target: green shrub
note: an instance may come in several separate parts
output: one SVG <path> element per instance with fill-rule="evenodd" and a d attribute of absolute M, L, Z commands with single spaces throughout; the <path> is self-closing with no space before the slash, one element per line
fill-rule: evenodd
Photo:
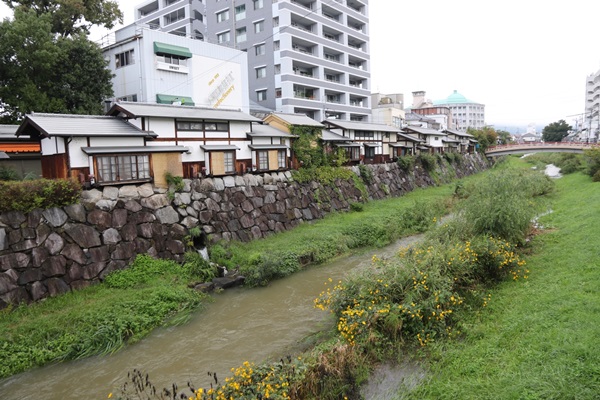
<path fill-rule="evenodd" d="M 324 184 L 330 184 L 334 182 L 338 179 L 346 180 L 351 179 L 354 174 L 348 169 L 340 167 L 322 166 L 321 167 L 309 168 L 302 168 L 298 170 L 292 171 L 292 177 L 294 181 L 301 183 L 306 183 L 315 181 Z"/>
<path fill-rule="evenodd" d="M 0 181 L 12 181 L 19 180 L 19 175 L 15 169 L 11 167 L 1 166 L 0 167 Z"/>
<path fill-rule="evenodd" d="M 359 168 L 360 175 L 365 184 L 367 184 L 367 185 L 372 183 L 374 178 L 373 171 L 365 165 L 361 164 L 358 166 Z"/>
<path fill-rule="evenodd" d="M 257 254 L 250 256 L 246 263 L 240 267 L 240 272 L 246 279 L 245 283 L 249 286 L 263 286 L 273 280 L 287 276 L 300 270 L 301 266 L 298 254 L 292 251 L 282 251 L 277 253 Z"/>
<path fill-rule="evenodd" d="M 112 272 L 106 276 L 104 282 L 107 287 L 119 289 L 127 289 L 142 286 L 159 277 L 169 274 L 178 274 L 182 272 L 181 267 L 175 261 L 164 259 L 156 259 L 146 254 L 142 254 L 137 256 L 129 268 Z"/>
<path fill-rule="evenodd" d="M 82 188 L 80 184 L 76 180 L 56 179 L 54 180 L 42 179 L 14 182 L 0 182 L 0 208 L 0 212 L 11 211 L 11 210 L 25 212 L 25 213 L 37 208 L 44 209 L 74 204 L 79 201 Z"/>
<path fill-rule="evenodd" d="M 472 226 L 474 235 L 489 235 L 503 239 L 511 243 L 523 244 L 531 225 L 532 219 L 540 209 L 535 204 L 532 197 L 547 193 L 553 189 L 553 181 L 540 172 L 532 171 L 519 171 L 503 170 L 491 172 L 487 179 L 479 183 L 468 196 L 459 206 L 461 213 L 460 217 L 465 219 Z"/>
<path fill-rule="evenodd" d="M 364 209 L 364 205 L 361 203 L 356 202 L 352 202 L 351 201 L 350 206 L 351 211 L 358 212 L 362 212 Z"/>
<path fill-rule="evenodd" d="M 437 166 L 438 158 L 434 155 L 426 153 L 422 153 L 417 156 L 418 160 L 422 166 L 427 172 L 434 172 Z"/>
<path fill-rule="evenodd" d="M 184 254 L 184 260 L 182 268 L 191 279 L 198 280 L 202 282 L 208 282 L 217 276 L 218 271 L 215 265 L 204 259 L 202 255 L 195 251 L 189 251 Z"/>
<path fill-rule="evenodd" d="M 414 156 L 406 155 L 408 156 L 404 156 L 398 157 L 398 158 L 396 162 L 397 164 L 403 171 L 408 172 L 412 171 L 413 168 L 415 163 L 415 158 Z"/>
<path fill-rule="evenodd" d="M 456 152 L 448 152 L 444 153 L 444 158 L 449 162 L 447 163 L 454 164 L 459 166 L 461 165 L 463 160 L 463 156 L 460 153 Z"/>
<path fill-rule="evenodd" d="M 176 192 L 180 192 L 184 189 L 185 185 L 183 179 L 183 177 L 179 176 L 173 176 L 170 172 L 166 172 L 165 175 L 165 179 L 168 185 Z"/>
<path fill-rule="evenodd" d="M 423 232 L 425 231 L 436 223 L 439 217 L 445 213 L 445 206 L 439 202 L 423 200 L 413 202 L 412 206 L 393 216 L 392 222 L 393 221 L 398 224 L 398 227 L 406 232 Z"/>
<path fill-rule="evenodd" d="M 590 177 L 595 177 L 600 169 L 600 148 L 596 147 L 597 148 L 588 149 L 584 150 L 584 157 L 586 165 L 585 171 Z M 598 180 L 593 180 L 596 181 Z"/>

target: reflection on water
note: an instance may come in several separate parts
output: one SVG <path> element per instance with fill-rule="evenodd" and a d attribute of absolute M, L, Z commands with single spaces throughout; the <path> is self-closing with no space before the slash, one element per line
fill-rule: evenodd
<path fill-rule="evenodd" d="M 182 388 L 189 380 L 196 385 L 205 386 L 211 381 L 206 372 L 216 372 L 222 380 L 230 374 L 230 369 L 248 361 L 257 363 L 293 351 L 303 338 L 333 325 L 330 315 L 313 308 L 313 301 L 324 288 L 324 283 L 329 278 L 336 280 L 342 279 L 349 271 L 369 267 L 373 253 L 383 258 L 392 256 L 399 248 L 418 240 L 418 235 L 402 240 L 388 247 L 342 258 L 320 266 L 313 267 L 272 283 L 268 287 L 251 289 L 235 288 L 213 296 L 215 301 L 193 316 L 190 322 L 182 326 L 157 329 L 145 339 L 112 355 L 52 365 L 14 376 L 0 381 L 0 400 L 21 400 L 42 398 L 46 400 L 81 399 L 105 399 L 109 392 L 115 392 L 125 382 L 127 373 L 135 368 L 149 374 L 154 385 L 160 388 L 176 383 Z"/>

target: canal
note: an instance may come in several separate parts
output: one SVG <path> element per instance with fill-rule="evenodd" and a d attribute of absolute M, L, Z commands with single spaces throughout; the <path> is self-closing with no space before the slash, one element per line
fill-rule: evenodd
<path fill-rule="evenodd" d="M 82 399 L 106 399 L 109 392 L 119 393 L 119 388 L 127 381 L 127 372 L 137 369 L 149 374 L 151 382 L 158 388 L 169 387 L 174 383 L 183 388 L 189 380 L 197 386 L 207 386 L 212 379 L 206 373 L 215 371 L 222 381 L 230 374 L 230 369 L 240 366 L 244 361 L 259 363 L 266 360 L 275 359 L 302 349 L 314 334 L 332 327 L 334 322 L 330 314 L 313 308 L 313 301 L 325 287 L 325 282 L 330 278 L 336 281 L 344 278 L 348 273 L 363 268 L 369 268 L 373 254 L 381 258 L 390 257 L 400 248 L 418 240 L 420 236 L 411 236 L 386 247 L 340 258 L 319 266 L 314 266 L 262 288 L 235 288 L 213 295 L 214 299 L 206 308 L 194 314 L 189 322 L 183 325 L 157 329 L 141 341 L 110 355 L 51 365 L 13 376 L 0 381 L 0 399 L 9 400 L 43 399 L 47 400 Z"/>

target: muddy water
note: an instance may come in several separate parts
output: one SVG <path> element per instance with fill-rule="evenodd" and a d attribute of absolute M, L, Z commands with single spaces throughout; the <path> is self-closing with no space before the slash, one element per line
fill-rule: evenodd
<path fill-rule="evenodd" d="M 330 314 L 313 308 L 313 301 L 324 288 L 324 282 L 331 278 L 335 281 L 341 279 L 350 271 L 369 267 L 373 253 L 383 257 L 390 257 L 399 248 L 418 240 L 418 235 L 402 240 L 388 247 L 342 258 L 320 266 L 309 268 L 292 276 L 273 282 L 269 287 L 252 289 L 231 289 L 214 296 L 215 301 L 193 316 L 190 322 L 182 326 L 158 329 L 139 343 L 130 346 L 112 355 L 52 365 L 14 376 L 0 381 L 0 400 L 21 400 L 42 398 L 46 400 L 81 399 L 106 399 L 109 392 L 116 392 L 126 380 L 127 373 L 135 368 L 148 373 L 152 382 L 159 388 L 168 387 L 173 383 L 183 386 L 189 381 L 205 386 L 210 382 L 207 372 L 216 372 L 223 382 L 230 370 L 246 361 L 258 363 L 271 358 L 278 358 L 282 355 L 300 348 L 305 338 L 333 325 Z"/>

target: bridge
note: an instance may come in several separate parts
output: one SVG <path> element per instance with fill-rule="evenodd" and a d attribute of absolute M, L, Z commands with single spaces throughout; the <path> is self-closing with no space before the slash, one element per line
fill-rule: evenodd
<path fill-rule="evenodd" d="M 534 142 L 532 143 L 508 144 L 490 147 L 485 151 L 486 156 L 491 157 L 513 154 L 523 154 L 539 152 L 559 152 L 582 153 L 586 149 L 596 148 L 600 147 L 600 144 L 596 143 L 574 142 Z"/>

